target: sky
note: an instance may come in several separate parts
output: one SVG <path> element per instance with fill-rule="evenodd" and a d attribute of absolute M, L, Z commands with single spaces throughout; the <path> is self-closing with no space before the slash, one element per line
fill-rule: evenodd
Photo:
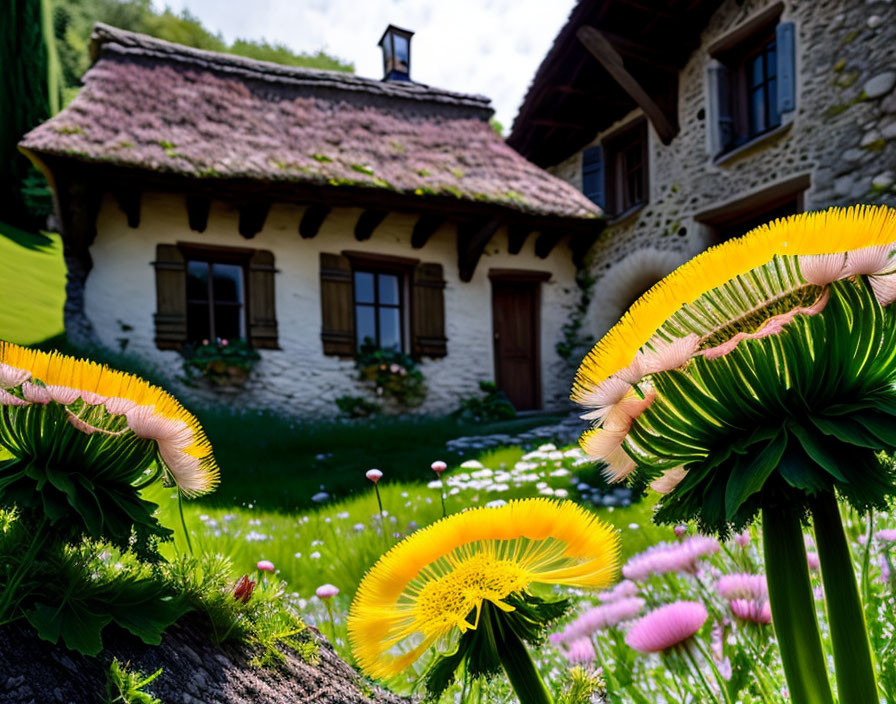
<path fill-rule="evenodd" d="M 445 89 L 486 95 L 492 99 L 497 118 L 508 132 L 529 84 L 574 4 L 574 0 L 153 0 L 157 8 L 168 6 L 178 12 L 185 8 L 200 18 L 204 25 L 230 42 L 237 38 L 264 39 L 285 44 L 297 52 L 314 52 L 320 49 L 354 63 L 357 75 L 382 78 L 382 55 L 377 43 L 389 22 L 415 32 L 411 45 L 411 79 Z"/>

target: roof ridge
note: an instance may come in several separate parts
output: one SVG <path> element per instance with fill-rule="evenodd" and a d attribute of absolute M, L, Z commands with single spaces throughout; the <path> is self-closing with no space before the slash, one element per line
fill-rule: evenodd
<path fill-rule="evenodd" d="M 427 102 L 443 103 L 477 109 L 489 113 L 484 118 L 494 113 L 489 98 L 481 95 L 461 93 L 412 82 L 388 82 L 339 71 L 292 66 L 235 55 L 195 48 L 97 22 L 91 34 L 90 51 L 94 64 L 105 52 L 126 55 L 147 56 L 197 66 L 221 73 L 278 84 L 310 86 L 368 93 L 393 98 Z"/>

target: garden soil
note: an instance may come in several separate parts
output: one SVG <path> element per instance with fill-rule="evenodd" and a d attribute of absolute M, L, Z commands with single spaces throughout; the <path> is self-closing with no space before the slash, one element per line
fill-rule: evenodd
<path fill-rule="evenodd" d="M 29 626 L 16 624 L 0 629 L 0 704 L 100 704 L 105 701 L 106 670 L 113 657 L 146 674 L 150 674 L 162 667 L 162 673 L 148 687 L 163 704 L 407 704 L 411 701 L 368 684 L 346 663 L 337 656 L 328 642 L 315 634 L 320 644 L 319 662 L 315 665 L 308 664 L 291 652 L 284 651 L 285 662 L 260 669 L 248 663 L 254 653 L 235 645 L 216 646 L 211 643 L 203 626 L 188 617 L 169 629 L 160 646 L 146 646 L 123 631 L 113 634 L 110 626 L 104 633 L 106 648 L 98 658 L 88 658 L 41 640 Z"/>

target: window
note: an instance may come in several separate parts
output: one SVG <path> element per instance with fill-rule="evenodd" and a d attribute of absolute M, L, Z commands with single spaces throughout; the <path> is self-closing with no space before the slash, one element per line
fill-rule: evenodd
<path fill-rule="evenodd" d="M 601 208 L 605 208 L 605 188 L 603 168 L 603 152 L 602 147 L 598 145 L 585 150 L 583 154 L 582 169 L 582 190 L 584 195 Z"/>
<path fill-rule="evenodd" d="M 256 348 L 279 349 L 275 302 L 275 265 L 273 253 L 267 250 L 206 246 L 189 243 L 157 244 L 154 264 L 156 285 L 155 342 L 160 349 L 182 349 L 185 344 L 215 339 L 243 338 Z"/>
<path fill-rule="evenodd" d="M 320 253 L 321 338 L 325 355 L 344 357 L 356 356 L 365 341 L 380 347 L 397 349 L 416 357 L 444 357 L 448 352 L 445 331 L 444 275 L 441 263 L 422 263 L 416 259 L 344 250 L 341 254 Z"/>
<path fill-rule="evenodd" d="M 187 337 L 191 341 L 244 338 L 246 329 L 244 268 L 242 264 L 201 260 L 188 260 L 186 264 L 187 278 Z"/>
<path fill-rule="evenodd" d="M 604 149 L 606 156 L 606 211 L 610 214 L 618 216 L 646 203 L 648 198 L 647 130 L 645 121 L 641 121 L 604 140 Z"/>
<path fill-rule="evenodd" d="M 778 3 L 710 48 L 710 54 L 714 60 L 709 65 L 711 129 L 713 155 L 720 155 L 734 150 L 782 126 L 782 114 L 795 110 L 795 24 L 788 22 L 778 22 L 782 7 Z"/>
<path fill-rule="evenodd" d="M 381 349 L 392 349 L 403 351 L 403 333 L 402 278 L 398 273 L 363 269 L 353 271 L 354 301 L 356 344 L 359 351 L 364 347 L 371 346 Z"/>

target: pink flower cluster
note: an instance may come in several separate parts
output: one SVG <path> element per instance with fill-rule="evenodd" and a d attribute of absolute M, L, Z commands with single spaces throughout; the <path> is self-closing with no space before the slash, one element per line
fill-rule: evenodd
<path fill-rule="evenodd" d="M 722 597 L 728 601 L 733 615 L 738 619 L 766 625 L 771 623 L 771 612 L 768 597 L 767 581 L 764 575 L 743 573 L 722 576 L 716 583 L 717 590 Z"/>
<path fill-rule="evenodd" d="M 719 551 L 720 546 L 717 540 L 711 537 L 696 535 L 676 544 L 660 543 L 632 557 L 622 568 L 623 576 L 632 581 L 644 581 L 652 576 L 678 572 L 696 573 L 698 561 Z"/>
<path fill-rule="evenodd" d="M 643 653 L 654 653 L 667 651 L 691 638 L 702 628 L 708 617 L 708 613 L 704 605 L 698 602 L 678 601 L 661 607 L 647 614 L 634 624 L 626 636 L 625 641 L 628 646 Z"/>
<path fill-rule="evenodd" d="M 596 632 L 614 627 L 623 622 L 631 620 L 638 616 L 645 604 L 643 598 L 631 597 L 609 602 L 593 608 L 587 611 L 578 618 L 566 626 L 564 630 L 551 638 L 555 644 L 563 643 L 570 644 L 582 638 L 588 638 Z"/>

